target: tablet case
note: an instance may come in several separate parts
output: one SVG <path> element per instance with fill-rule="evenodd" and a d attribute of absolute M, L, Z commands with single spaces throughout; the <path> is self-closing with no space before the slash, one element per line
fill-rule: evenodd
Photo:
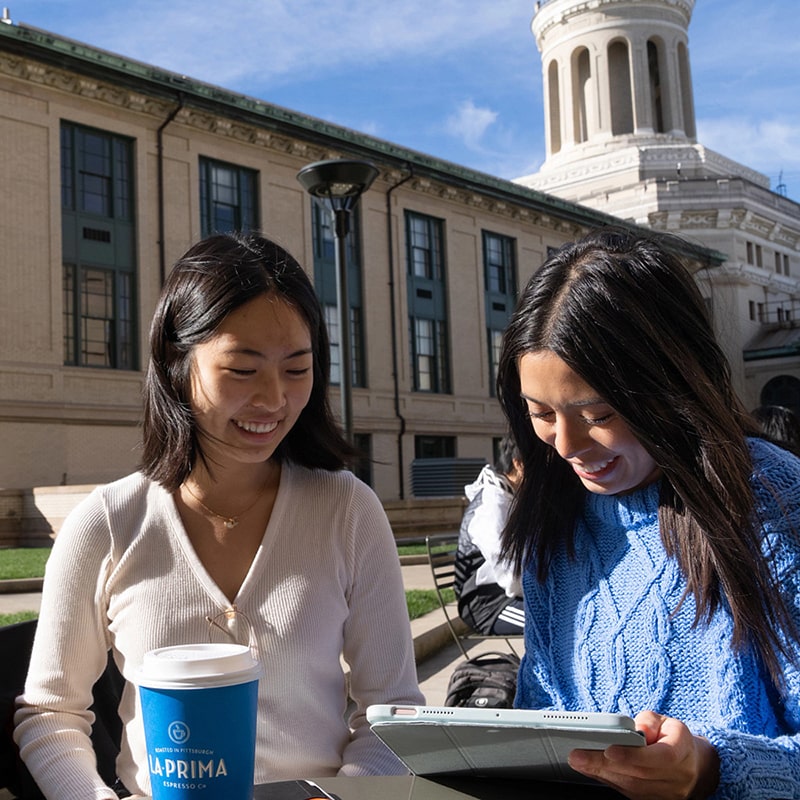
<path fill-rule="evenodd" d="M 485 723 L 430 720 L 377 721 L 372 723 L 372 730 L 398 757 L 413 774 L 424 777 L 459 776 L 547 780 L 596 783 L 568 767 L 567 757 L 572 749 L 604 749 L 612 744 L 643 746 L 644 739 L 641 733 L 621 728 L 612 729 L 560 727 L 556 724 L 546 727 L 505 724 L 493 724 L 489 717 Z"/>

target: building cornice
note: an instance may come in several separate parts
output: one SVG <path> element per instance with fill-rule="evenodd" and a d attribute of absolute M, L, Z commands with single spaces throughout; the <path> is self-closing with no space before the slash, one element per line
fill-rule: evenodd
<path fill-rule="evenodd" d="M 649 6 L 656 10 L 662 10 L 679 14 L 684 27 L 688 27 L 696 0 L 539 0 L 535 4 L 535 12 L 530 26 L 538 43 L 553 27 L 569 24 L 571 18 L 588 12 L 603 13 L 605 9 L 610 9 L 612 14 L 617 10 L 610 7 L 630 5 L 635 2 L 638 14 L 642 13 L 642 6 Z"/>
<path fill-rule="evenodd" d="M 178 104 L 182 105 L 174 122 L 311 161 L 340 157 L 359 157 L 374 161 L 389 182 L 396 183 L 396 175 L 414 174 L 416 189 L 475 206 L 475 197 L 481 196 L 480 207 L 517 219 L 530 220 L 557 230 L 576 233 L 589 227 L 620 223 L 614 216 L 546 194 L 538 190 L 429 156 L 358 132 L 100 50 L 30 27 L 0 24 L 0 73 L 152 117 L 159 125 Z"/>

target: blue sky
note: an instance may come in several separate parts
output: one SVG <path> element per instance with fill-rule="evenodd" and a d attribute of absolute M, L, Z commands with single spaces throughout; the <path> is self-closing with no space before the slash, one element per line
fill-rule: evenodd
<path fill-rule="evenodd" d="M 11 20 L 45 30 L 394 142 L 405 147 L 509 179 L 537 171 L 545 156 L 540 55 L 530 28 L 534 0 L 202 0 L 6 0 Z M 688 35 L 699 141 L 707 147 L 768 175 L 773 189 L 782 181 L 790 197 L 800 200 L 800 17 L 797 0 L 697 0 Z"/>

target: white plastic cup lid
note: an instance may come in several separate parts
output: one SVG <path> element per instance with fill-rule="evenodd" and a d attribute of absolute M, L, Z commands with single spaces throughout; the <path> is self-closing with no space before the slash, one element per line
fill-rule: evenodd
<path fill-rule="evenodd" d="M 235 684 L 257 679 L 262 674 L 261 666 L 253 657 L 250 648 L 245 645 L 216 643 L 200 643 L 159 648 L 145 653 L 138 675 L 138 684 L 145 687 L 158 688 L 191 688 Z"/>

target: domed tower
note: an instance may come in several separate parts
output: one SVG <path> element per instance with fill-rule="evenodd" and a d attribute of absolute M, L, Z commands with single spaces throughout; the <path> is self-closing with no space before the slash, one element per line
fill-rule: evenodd
<path fill-rule="evenodd" d="M 695 0 L 541 0 L 536 3 L 531 27 L 542 57 L 546 158 L 538 173 L 517 179 L 522 184 L 654 229 L 667 230 L 703 244 L 728 258 L 721 266 L 702 270 L 696 275 L 713 316 L 717 334 L 730 361 L 736 385 L 748 406 L 777 402 L 800 411 L 800 204 L 770 189 L 769 177 L 704 147 L 697 140 L 688 33 Z"/>
<path fill-rule="evenodd" d="M 695 0 L 542 0 L 536 3 L 532 29 L 542 56 L 546 144 L 546 159 L 539 173 L 519 180 L 524 184 L 576 201 L 597 206 L 596 198 L 652 178 L 709 177 L 737 175 L 769 188 L 767 177 L 712 152 L 697 143 L 688 40 L 688 31 Z M 638 198 L 625 205 L 611 212 L 637 218 Z"/>
<path fill-rule="evenodd" d="M 583 0 L 552 0 L 539 4 L 531 27 L 542 55 L 544 78 L 548 164 L 604 150 L 612 138 L 622 143 L 657 144 L 694 142 L 695 124 L 690 74 L 687 31 L 695 0 L 610 0 L 588 3 Z"/>

